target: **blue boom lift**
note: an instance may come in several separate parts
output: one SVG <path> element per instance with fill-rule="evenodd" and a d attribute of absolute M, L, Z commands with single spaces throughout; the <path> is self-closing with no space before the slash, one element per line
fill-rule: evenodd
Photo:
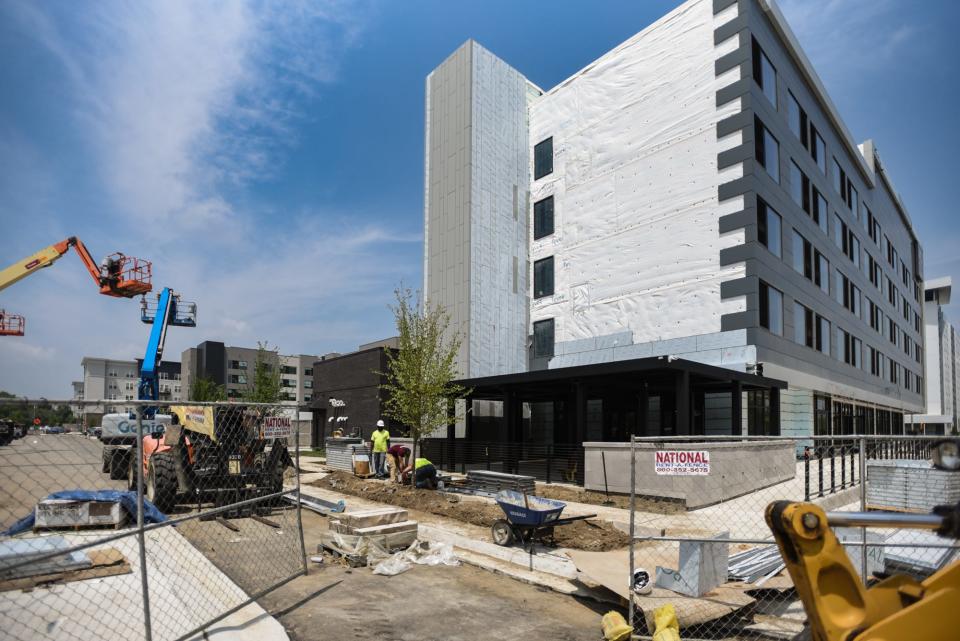
<path fill-rule="evenodd" d="M 196 327 L 196 303 L 184 302 L 169 288 L 165 288 L 156 295 L 156 301 L 148 301 L 145 296 L 141 302 L 141 321 L 152 326 L 141 368 L 138 395 L 139 400 L 160 400 L 159 379 L 159 370 L 165 343 L 167 330 L 170 326 Z M 103 417 L 100 440 L 104 443 L 102 471 L 109 473 L 111 479 L 117 480 L 129 477 L 132 467 L 130 459 L 131 453 L 136 444 L 137 434 L 135 416 L 124 414 L 108 414 Z M 164 421 L 157 417 L 157 408 L 154 404 L 141 408 L 145 433 L 156 431 L 162 422 L 169 422 L 169 417 Z"/>

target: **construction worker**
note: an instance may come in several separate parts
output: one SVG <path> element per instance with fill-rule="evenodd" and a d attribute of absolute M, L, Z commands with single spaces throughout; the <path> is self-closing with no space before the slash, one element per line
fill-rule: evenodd
<path fill-rule="evenodd" d="M 386 476 L 386 468 L 385 464 L 386 454 L 388 449 L 390 436 L 386 428 L 383 419 L 377 421 L 377 428 L 371 435 L 374 468 L 374 472 L 377 478 L 382 478 Z"/>
<path fill-rule="evenodd" d="M 403 472 L 408 466 L 408 461 L 410 454 L 410 449 L 403 445 L 397 444 L 391 446 L 387 452 L 387 463 L 389 470 L 390 480 L 402 483 L 403 477 Z"/>
<path fill-rule="evenodd" d="M 428 459 L 419 457 L 415 459 L 414 472 L 415 488 L 436 490 L 438 486 L 437 478 L 438 474 L 436 468 Z"/>

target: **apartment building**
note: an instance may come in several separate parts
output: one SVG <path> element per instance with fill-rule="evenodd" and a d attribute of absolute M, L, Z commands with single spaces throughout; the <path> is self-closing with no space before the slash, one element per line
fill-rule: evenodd
<path fill-rule="evenodd" d="M 690 0 L 550 90 L 542 90 L 476 42 L 467 41 L 426 78 L 424 292 L 451 312 L 453 325 L 466 334 L 457 363 L 465 379 L 544 370 L 559 370 L 665 356 L 785 380 L 790 388 L 743 392 L 739 410 L 727 394 L 695 391 L 690 420 L 670 421 L 689 391 L 679 385 L 673 401 L 656 393 L 624 391 L 611 402 L 642 418 L 626 428 L 637 433 L 697 433 L 725 423 L 756 434 L 898 433 L 903 430 L 903 415 L 923 408 L 922 251 L 906 209 L 871 140 L 857 145 L 778 7 L 770 0 Z"/>
<path fill-rule="evenodd" d="M 246 390 L 252 385 L 255 365 L 259 352 L 257 348 L 226 346 L 223 342 L 205 341 L 196 347 L 185 350 L 182 355 L 185 389 L 189 390 L 196 378 L 207 378 L 224 387 L 229 400 L 241 398 Z M 310 355 L 282 355 L 268 351 L 265 356 L 268 366 L 280 370 L 282 399 L 291 403 L 308 404 L 313 397 L 313 363 L 317 357 Z"/>
<path fill-rule="evenodd" d="M 924 368 L 926 383 L 926 405 L 924 413 L 908 415 L 904 418 L 910 429 L 929 434 L 948 434 L 960 427 L 958 423 L 958 396 L 960 392 L 960 380 L 957 376 L 960 365 L 960 351 L 957 344 L 958 336 L 955 328 L 946 317 L 944 307 L 951 302 L 952 279 L 948 277 L 927 280 L 924 284 L 924 323 L 925 347 Z"/>
<path fill-rule="evenodd" d="M 83 379 L 72 383 L 74 400 L 85 400 L 106 401 L 100 404 L 74 404 L 74 413 L 83 417 L 87 426 L 99 425 L 100 418 L 106 413 L 120 413 L 133 411 L 133 407 L 123 402 L 137 399 L 137 388 L 139 381 L 142 359 L 132 360 L 122 360 L 93 357 L 84 357 L 81 362 L 83 370 Z M 181 379 L 180 362 L 162 361 L 158 370 L 160 400 L 180 401 L 186 397 Z"/>

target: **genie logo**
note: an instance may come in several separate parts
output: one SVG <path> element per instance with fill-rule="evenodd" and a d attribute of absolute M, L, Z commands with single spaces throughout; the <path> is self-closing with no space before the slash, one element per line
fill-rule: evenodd
<path fill-rule="evenodd" d="M 131 435 L 135 436 L 137 433 L 137 425 L 136 421 L 127 420 L 121 419 L 115 423 L 115 427 L 111 430 L 107 425 L 105 431 L 112 433 L 117 433 L 123 435 Z M 165 423 L 156 421 L 142 421 L 143 433 L 147 434 L 158 431 L 163 431 L 165 427 Z"/>

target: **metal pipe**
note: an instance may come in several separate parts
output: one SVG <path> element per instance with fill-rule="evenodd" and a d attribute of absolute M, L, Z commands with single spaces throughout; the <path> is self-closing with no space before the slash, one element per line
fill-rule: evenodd
<path fill-rule="evenodd" d="M 636 536 L 632 538 L 637 541 L 686 542 L 765 545 L 776 546 L 776 541 L 769 539 L 726 539 L 695 537 L 643 536 Z M 866 542 L 867 547 L 900 547 L 938 549 L 960 549 L 960 544 L 947 542 L 942 544 L 933 543 L 873 542 Z M 843 546 L 861 547 L 865 545 L 860 541 L 850 540 L 841 542 Z"/>
<path fill-rule="evenodd" d="M 628 623 L 632 633 L 634 629 L 634 607 L 633 590 L 635 566 L 635 542 L 637 538 L 635 534 L 636 480 L 636 469 L 635 450 L 636 436 L 631 433 L 630 455 L 631 459 L 630 464 L 630 508 L 629 523 L 630 535 L 629 558 L 628 599 Z"/>
<path fill-rule="evenodd" d="M 865 460 L 866 456 L 866 440 L 861 437 L 859 451 L 859 466 L 860 484 L 859 488 L 860 500 L 860 507 L 861 511 L 866 511 L 866 476 L 865 472 L 866 466 Z M 865 549 L 861 555 L 861 577 L 868 578 L 867 567 L 867 554 Z M 866 526 L 861 529 L 861 535 L 862 543 L 865 545 L 867 541 Z"/>
<path fill-rule="evenodd" d="M 143 442 L 142 408 L 137 406 L 136 410 L 137 432 L 137 443 L 131 454 L 136 456 L 136 461 L 129 461 L 129 465 L 136 465 L 137 475 L 137 537 L 139 549 L 144 619 L 146 641 L 152 641 L 152 629 L 147 568 L 145 537 L 143 518 L 144 512 L 144 503 L 143 454 L 142 450 Z"/>
<path fill-rule="evenodd" d="M 887 512 L 827 512 L 827 518 L 830 525 L 836 527 L 862 527 L 924 529 L 933 530 L 940 528 L 943 524 L 943 517 L 930 514 L 911 514 Z"/>

